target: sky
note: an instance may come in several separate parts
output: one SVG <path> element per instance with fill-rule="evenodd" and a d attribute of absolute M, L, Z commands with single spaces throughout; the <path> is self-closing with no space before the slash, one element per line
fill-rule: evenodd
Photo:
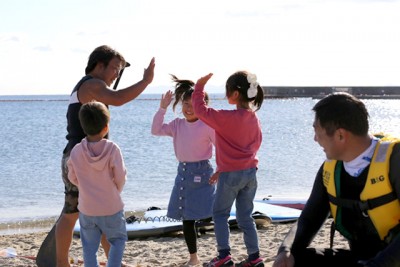
<path fill-rule="evenodd" d="M 155 76 L 151 85 L 146 89 L 145 93 L 160 93 L 173 88 L 169 74 L 175 74 L 178 78 L 195 80 L 211 72 L 215 73 L 206 88 L 209 92 L 223 93 L 226 79 L 235 71 L 246 70 L 257 75 L 259 83 L 264 86 L 400 86 L 400 1 L 392 0 L 214 0 L 191 1 L 187 0 L 34 0 L 0 0 L 0 95 L 15 95 L 68 94 L 83 75 L 89 54 L 98 46 L 106 44 L 121 52 L 132 66 L 126 69 L 117 88 L 124 88 L 140 80 L 152 57 L 156 60 Z"/>

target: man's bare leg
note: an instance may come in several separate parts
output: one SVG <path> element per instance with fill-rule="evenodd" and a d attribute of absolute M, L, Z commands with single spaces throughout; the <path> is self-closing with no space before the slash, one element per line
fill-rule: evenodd
<path fill-rule="evenodd" d="M 74 227 L 79 215 L 79 211 L 75 213 L 66 214 L 64 212 L 59 219 L 56 225 L 56 249 L 57 263 L 57 267 L 70 267 L 69 260 L 69 250 L 71 245 L 73 232 Z"/>

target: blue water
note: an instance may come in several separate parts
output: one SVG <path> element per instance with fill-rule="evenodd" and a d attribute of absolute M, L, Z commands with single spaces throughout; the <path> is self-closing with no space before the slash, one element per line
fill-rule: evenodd
<path fill-rule="evenodd" d="M 65 115 L 68 103 L 68 95 L 60 96 L 0 96 L 0 163 L 0 223 L 30 220 L 57 216 L 62 209 L 64 197 L 60 166 L 62 151 L 66 143 L 66 119 Z M 260 160 L 258 176 L 259 184 L 257 198 L 262 198 L 268 195 L 294 196 L 307 197 L 310 192 L 315 174 L 324 158 L 324 154 L 318 144 L 313 141 L 313 131 L 312 127 L 313 117 L 312 106 L 318 101 L 310 98 L 298 98 L 296 99 L 267 99 L 258 113 L 262 124 L 263 134 L 263 143 L 258 155 Z M 128 180 L 123 192 L 126 211 L 142 211 L 151 206 L 166 207 L 175 176 L 177 163 L 173 152 L 172 139 L 167 137 L 155 137 L 150 134 L 152 118 L 159 106 L 160 95 L 141 95 L 139 98 L 121 107 L 111 107 L 110 138 L 121 146 L 128 172 Z M 370 113 L 371 132 L 382 131 L 393 133 L 400 133 L 400 100 L 364 100 Z M 216 108 L 233 109 L 222 96 L 213 96 L 210 105 Z M 170 109 L 165 120 L 170 120 L 176 116 L 182 116 L 178 111 L 175 115 Z"/>

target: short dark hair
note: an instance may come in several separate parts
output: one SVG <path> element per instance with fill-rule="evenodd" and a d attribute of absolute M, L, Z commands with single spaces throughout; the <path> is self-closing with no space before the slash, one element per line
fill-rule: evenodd
<path fill-rule="evenodd" d="M 90 55 L 88 61 L 87 66 L 85 69 L 85 73 L 86 75 L 93 71 L 98 63 L 102 63 L 106 66 L 108 66 L 109 62 L 115 57 L 122 61 L 122 66 L 126 66 L 126 62 L 123 56 L 119 52 L 112 48 L 106 45 L 104 45 L 97 47 Z"/>
<path fill-rule="evenodd" d="M 369 116 L 367 109 L 362 101 L 350 94 L 343 92 L 336 93 L 333 93 L 320 100 L 312 109 L 315 113 L 315 119 L 318 120 L 322 128 L 326 130 L 327 135 L 332 136 L 337 129 L 342 128 L 358 136 L 363 136 L 368 134 L 369 128 L 369 124 L 368 120 Z"/>
<path fill-rule="evenodd" d="M 96 101 L 92 101 L 82 105 L 79 112 L 79 118 L 82 128 L 86 135 L 95 135 L 100 133 L 109 122 L 110 118 L 110 114 L 108 109 L 105 104 Z"/>

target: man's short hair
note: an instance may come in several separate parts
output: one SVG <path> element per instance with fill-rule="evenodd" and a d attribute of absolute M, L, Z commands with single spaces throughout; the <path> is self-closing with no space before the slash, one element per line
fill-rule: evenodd
<path fill-rule="evenodd" d="M 126 62 L 123 56 L 119 52 L 112 48 L 106 45 L 104 45 L 97 47 L 90 55 L 88 61 L 87 66 L 85 69 L 85 73 L 86 75 L 93 71 L 98 63 L 102 63 L 105 65 L 103 66 L 108 66 L 109 62 L 115 57 L 122 61 L 122 66 L 126 66 Z"/>
<path fill-rule="evenodd" d="M 318 102 L 312 109 L 315 113 L 315 118 L 326 131 L 329 136 L 333 135 L 336 130 L 340 128 L 344 129 L 358 136 L 363 136 L 368 134 L 369 128 L 369 124 L 368 120 L 369 116 L 367 109 L 362 101 L 350 94 L 342 92 L 334 93 L 327 96 Z"/>

